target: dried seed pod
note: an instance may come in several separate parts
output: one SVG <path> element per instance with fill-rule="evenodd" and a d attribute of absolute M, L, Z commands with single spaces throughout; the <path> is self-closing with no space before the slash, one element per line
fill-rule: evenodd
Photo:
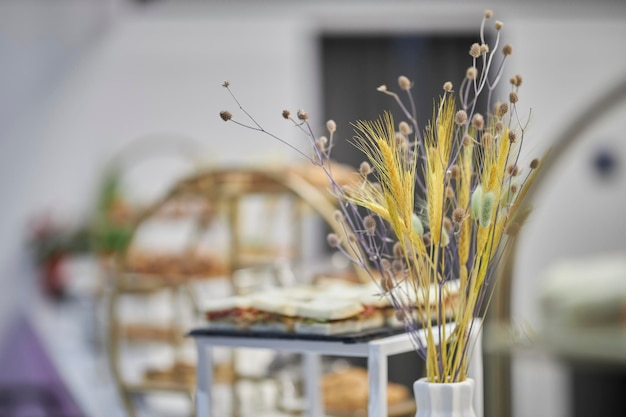
<path fill-rule="evenodd" d="M 375 219 L 372 215 L 368 215 L 363 218 L 363 223 L 365 230 L 366 234 L 369 236 L 375 236 L 376 232 L 376 221 Z"/>
<path fill-rule="evenodd" d="M 370 163 L 366 161 L 362 161 L 359 167 L 359 171 L 360 173 L 363 177 L 367 177 L 370 173 L 371 175 L 372 169 Z"/>
<path fill-rule="evenodd" d="M 536 158 L 532 160 L 529 166 L 530 166 L 530 168 L 534 170 L 534 169 L 538 168 L 539 164 L 539 159 Z"/>
<path fill-rule="evenodd" d="M 228 111 L 221 111 L 220 113 L 220 117 L 221 117 L 223 121 L 228 121 L 232 119 L 232 114 Z"/>
<path fill-rule="evenodd" d="M 307 112 L 301 109 L 299 109 L 297 113 L 297 115 L 298 119 L 304 121 L 308 120 L 309 116 Z"/>
<path fill-rule="evenodd" d="M 456 112 L 455 117 L 455 123 L 458 125 L 463 125 L 467 122 L 468 118 L 467 114 L 464 110 L 460 110 Z"/>
<path fill-rule="evenodd" d="M 477 43 L 475 43 L 471 45 L 471 47 L 469 53 L 473 58 L 478 58 L 481 54 L 481 49 L 479 44 Z"/>
<path fill-rule="evenodd" d="M 452 221 L 456 224 L 460 224 L 464 221 L 466 214 L 465 209 L 461 208 L 463 207 L 458 207 L 453 211 L 452 216 Z"/>
<path fill-rule="evenodd" d="M 404 76 L 400 76 L 398 79 L 398 84 L 401 89 L 406 91 L 407 90 L 411 89 L 412 85 L 412 84 L 408 77 Z"/>
<path fill-rule="evenodd" d="M 327 236 L 327 241 L 330 247 L 335 248 L 339 247 L 340 243 L 341 245 L 341 240 L 336 233 L 329 233 Z"/>

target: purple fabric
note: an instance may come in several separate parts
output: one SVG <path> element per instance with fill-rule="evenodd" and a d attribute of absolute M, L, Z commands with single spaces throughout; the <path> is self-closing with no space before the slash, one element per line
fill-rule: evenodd
<path fill-rule="evenodd" d="M 22 316 L 18 316 L 11 325 L 8 331 L 3 338 L 4 342 L 0 348 L 0 415 L 23 416 L 55 416 L 74 417 L 84 416 L 71 394 L 60 377 L 44 347 L 28 319 Z"/>

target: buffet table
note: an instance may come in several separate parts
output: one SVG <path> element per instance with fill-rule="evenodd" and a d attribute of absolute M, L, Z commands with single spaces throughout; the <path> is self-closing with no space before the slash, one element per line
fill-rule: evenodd
<path fill-rule="evenodd" d="M 303 355 L 305 377 L 304 385 L 309 417 L 323 417 L 324 413 L 320 391 L 321 368 L 320 364 L 321 356 L 325 355 L 367 358 L 369 385 L 368 417 L 387 417 L 387 402 L 386 398 L 388 377 L 387 368 L 387 358 L 393 355 L 409 352 L 414 349 L 411 339 L 407 333 L 399 333 L 387 327 L 371 331 L 354 334 L 328 336 L 261 332 L 196 329 L 190 332 L 190 336 L 194 338 L 198 352 L 197 372 L 196 403 L 197 417 L 210 417 L 212 413 L 212 405 L 211 390 L 213 382 L 213 368 L 212 347 L 228 347 L 269 349 L 277 351 L 299 353 Z M 481 341 L 479 337 L 474 346 L 469 373 L 475 380 L 474 405 L 477 417 L 483 416 L 483 391 Z M 448 331 L 452 330 L 454 323 L 448 324 Z"/>

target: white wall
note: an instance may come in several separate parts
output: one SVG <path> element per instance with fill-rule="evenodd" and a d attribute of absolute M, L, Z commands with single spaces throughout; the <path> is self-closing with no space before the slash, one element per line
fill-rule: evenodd
<path fill-rule="evenodd" d="M 54 181 L 58 168 L 66 166 L 72 159 L 71 148 L 67 149 L 63 141 L 49 135 L 46 128 L 47 113 L 59 103 L 54 98 L 64 94 L 61 85 L 68 81 L 68 74 L 109 25 L 115 14 L 115 1 L 92 2 L 65 0 L 54 3 L 28 0 L 0 2 L 0 224 L 0 284 L 3 289 L 0 293 L 0 330 L 19 301 L 17 296 L 24 281 L 30 281 L 30 275 L 23 273 L 31 263 L 24 250 L 25 231 L 34 212 L 50 208 L 40 206 L 36 188 L 42 189 L 46 197 L 56 194 L 62 205 L 67 205 L 66 201 L 74 186 L 74 182 L 60 184 Z M 51 158 L 40 153 L 45 143 L 57 144 L 54 171 L 43 171 L 39 169 L 41 162 Z M 73 179 L 79 181 L 85 176 L 76 174 Z"/>
<path fill-rule="evenodd" d="M 49 207 L 60 216 L 81 217 L 90 206 L 102 167 L 119 149 L 136 138 L 151 134 L 172 133 L 199 140 L 207 153 L 201 157 L 211 162 L 230 163 L 256 162 L 272 158 L 293 158 L 292 154 L 276 142 L 222 122 L 217 115 L 220 110 L 237 108 L 220 84 L 227 79 L 250 111 L 287 138 L 294 134 L 278 116 L 282 108 L 308 108 L 314 117 L 319 108 L 317 63 L 313 37 L 318 31 L 381 30 L 396 32 L 417 29 L 427 31 L 474 29 L 486 5 L 492 7 L 505 24 L 507 40 L 513 44 L 514 54 L 508 69 L 525 77 L 521 92 L 522 106 L 532 106 L 533 110 L 526 151 L 539 155 L 589 100 L 626 71 L 626 57 L 621 53 L 626 35 L 626 11 L 623 2 L 594 2 L 593 9 L 581 2 L 507 2 L 495 4 L 459 2 L 447 7 L 436 2 L 326 2 L 289 4 L 264 2 L 191 2 L 182 8 L 179 2 L 166 2 L 144 11 L 126 7 L 122 2 L 68 1 L 53 9 L 41 2 L 13 2 L 0 5 L 0 53 L 2 57 L 0 84 L 0 194 L 2 198 L 0 253 L 0 286 L 0 316 L 7 315 L 23 263 L 22 241 L 27 223 L 34 214 Z M 521 240 L 512 307 L 517 319 L 537 324 L 536 277 L 548 262 L 546 246 L 560 248 L 567 235 L 557 237 L 547 230 L 560 213 L 539 208 Z M 516 416 L 567 416 L 563 398 L 536 381 L 544 377 L 559 384 L 561 373 L 537 373 L 554 365 L 535 362 L 517 367 L 528 371 L 516 379 Z M 44 19 L 48 23 L 41 32 L 7 32 L 17 21 L 32 27 Z M 572 196 L 581 183 L 561 184 L 557 192 Z M 546 404 L 550 412 L 533 408 L 530 404 Z M 621 234 L 610 237 L 619 241 Z M 546 240 L 547 235 L 560 241 Z"/>
<path fill-rule="evenodd" d="M 314 114 L 316 76 L 309 71 L 315 58 L 306 23 L 296 16 L 272 13 L 223 10 L 208 5 L 192 12 L 162 13 L 158 10 L 129 8 L 123 4 L 113 4 L 114 12 L 103 18 L 100 2 L 67 1 L 52 9 L 46 2 L 25 2 L 12 2 L 3 7 L 3 39 L 8 46 L 3 51 L 7 61 L 17 61 L 11 72 L 2 74 L 3 89 L 11 94 L 2 95 L 3 116 L 11 122 L 2 126 L 0 161 L 3 213 L 0 224 L 3 235 L 0 259 L 2 286 L 11 290 L 0 293 L 0 305 L 7 307 L 15 298 L 24 259 L 23 242 L 28 224 L 34 216 L 48 211 L 61 222 L 78 223 L 89 213 L 104 168 L 111 158 L 131 142 L 147 135 L 174 135 L 195 140 L 200 146 L 198 158 L 211 163 L 262 163 L 269 159 L 278 161 L 295 156 L 277 142 L 223 122 L 218 115 L 223 108 L 238 109 L 221 85 L 227 79 L 251 112 L 267 123 L 266 127 L 288 138 L 295 133 L 279 115 L 284 108 L 307 108 Z M 38 26 L 52 14 L 57 18 L 42 28 Z M 77 18 L 86 29 L 74 27 Z M 21 42 L 27 42 L 27 49 L 22 49 Z M 57 45 L 60 51 L 48 50 Z"/>
<path fill-rule="evenodd" d="M 578 137 L 541 186 L 534 205 L 534 211 L 520 238 L 514 272 L 512 306 L 514 323 L 530 325 L 541 331 L 541 316 L 538 301 L 542 273 L 555 261 L 565 257 L 583 257 L 602 252 L 626 249 L 626 228 L 620 219 L 626 199 L 626 176 L 623 169 L 626 153 L 623 138 L 626 102 L 619 107 L 611 109 L 611 114 L 597 121 Z M 626 36 L 626 15 L 623 11 L 611 16 L 576 16 L 557 18 L 537 18 L 530 20 L 507 19 L 515 47 L 515 62 L 526 80 L 520 97 L 533 106 L 533 113 L 528 144 L 535 143 L 537 150 L 544 149 L 561 135 L 565 129 L 601 95 L 626 78 L 626 57 L 617 52 Z M 557 362 L 523 354 L 515 361 L 513 370 L 514 404 L 517 416 L 549 415 L 566 417 L 572 414 L 563 398 L 568 389 L 566 368 Z M 607 182 L 600 181 L 593 169 L 593 158 L 601 150 L 611 151 L 621 166 L 616 176 Z"/>

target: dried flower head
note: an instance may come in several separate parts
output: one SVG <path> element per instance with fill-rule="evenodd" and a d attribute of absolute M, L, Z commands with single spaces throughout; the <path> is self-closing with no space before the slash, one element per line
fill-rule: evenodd
<path fill-rule="evenodd" d="M 520 87 L 522 84 L 523 79 L 521 75 L 518 74 L 510 78 L 510 84 L 511 84 L 516 87 Z"/>
<path fill-rule="evenodd" d="M 297 113 L 297 115 L 298 119 L 304 121 L 308 120 L 309 116 L 307 112 L 301 109 L 299 109 Z"/>
<path fill-rule="evenodd" d="M 480 51 L 481 55 L 486 55 L 489 51 L 490 49 L 488 45 L 489 44 L 481 44 L 480 47 Z"/>
<path fill-rule="evenodd" d="M 327 241 L 330 247 L 335 248 L 339 247 L 341 243 L 341 241 L 337 234 L 333 233 L 329 233 L 327 236 Z"/>
<path fill-rule="evenodd" d="M 223 121 L 228 121 L 232 119 L 232 114 L 228 111 L 221 111 L 220 113 L 220 117 L 221 117 Z"/>
<path fill-rule="evenodd" d="M 509 99 L 510 103 L 514 104 L 518 102 L 519 98 L 518 99 L 518 94 L 515 92 L 513 91 L 509 93 Z"/>
<path fill-rule="evenodd" d="M 359 167 L 359 172 L 363 177 L 367 177 L 368 175 L 372 173 L 372 169 L 370 163 L 366 161 L 362 161 Z"/>
<path fill-rule="evenodd" d="M 510 143 L 515 143 L 517 139 L 517 133 L 514 131 L 509 131 L 508 134 L 509 139 Z"/>
<path fill-rule="evenodd" d="M 538 168 L 539 166 L 539 159 L 535 158 L 530 163 L 530 169 L 534 170 Z"/>
<path fill-rule="evenodd" d="M 363 224 L 367 235 L 370 236 L 375 236 L 376 232 L 376 222 L 375 218 L 371 215 L 368 215 L 363 218 Z"/>
<path fill-rule="evenodd" d="M 472 126 L 476 129 L 481 131 L 484 127 L 484 120 L 483 116 L 479 113 L 475 113 L 473 117 L 472 118 Z"/>
<path fill-rule="evenodd" d="M 455 123 L 458 125 L 463 125 L 468 122 L 467 121 L 468 119 L 467 114 L 465 110 L 459 110 L 455 115 Z"/>
<path fill-rule="evenodd" d="M 461 173 L 461 169 L 458 164 L 455 164 L 451 166 L 449 170 L 450 176 L 453 179 L 457 179 L 459 178 Z"/>
<path fill-rule="evenodd" d="M 481 49 L 480 45 L 481 44 L 475 43 L 471 45 L 471 46 L 469 54 L 474 58 L 478 58 L 481 54 Z"/>
<path fill-rule="evenodd" d="M 448 93 L 452 92 L 453 90 L 453 86 L 452 82 L 448 81 L 446 81 L 443 85 L 443 90 Z"/>
<path fill-rule="evenodd" d="M 465 135 L 462 140 L 462 144 L 464 147 L 468 147 L 472 145 L 474 141 L 474 140 L 471 136 L 467 135 Z"/>
<path fill-rule="evenodd" d="M 412 84 L 408 77 L 404 76 L 400 76 L 398 79 L 398 84 L 401 89 L 407 91 L 411 89 L 412 85 Z"/>
<path fill-rule="evenodd" d="M 466 78 L 469 80 L 474 80 L 477 78 L 478 72 L 477 68 L 474 66 L 470 66 L 466 71 Z"/>
<path fill-rule="evenodd" d="M 512 54 L 512 45 L 508 44 L 506 44 L 502 49 L 502 51 L 503 55 L 508 56 Z"/>
<path fill-rule="evenodd" d="M 411 127 L 408 122 L 402 121 L 401 121 L 398 126 L 398 129 L 401 134 L 405 136 L 409 136 L 413 132 Z"/>
<path fill-rule="evenodd" d="M 387 91 L 387 87 L 386 85 L 382 85 L 378 87 L 377 86 L 377 91 L 381 92 L 385 92 Z"/>
<path fill-rule="evenodd" d="M 316 145 L 319 150 L 323 152 L 327 150 L 328 139 L 326 136 L 322 136 L 316 140 Z"/>
<path fill-rule="evenodd" d="M 334 133 L 336 130 L 336 124 L 334 120 L 328 120 L 326 124 L 327 129 L 329 133 Z"/>
<path fill-rule="evenodd" d="M 508 113 L 509 107 L 508 108 L 508 103 L 500 103 L 497 108 L 497 117 L 500 118 L 501 118 Z"/>
<path fill-rule="evenodd" d="M 452 220 L 455 224 L 459 224 L 463 223 L 464 219 L 465 219 L 466 215 L 465 209 L 461 207 L 458 207 L 453 211 L 452 216 Z"/>
<path fill-rule="evenodd" d="M 512 164 L 514 165 L 509 165 L 507 169 L 508 174 L 512 176 L 516 176 L 519 175 L 519 168 L 517 164 Z"/>
<path fill-rule="evenodd" d="M 495 26 L 496 30 L 500 31 L 503 27 L 503 22 L 497 20 L 495 23 Z"/>
<path fill-rule="evenodd" d="M 282 113 L 282 117 L 285 119 L 289 119 L 291 115 L 290 111 L 288 110 L 283 110 Z"/>
<path fill-rule="evenodd" d="M 493 11 L 490 9 L 486 9 L 484 13 L 484 15 L 485 19 L 489 19 L 492 18 L 493 14 Z"/>
<path fill-rule="evenodd" d="M 495 123 L 494 128 L 497 133 L 501 133 L 504 129 L 504 124 L 500 120 Z"/>

